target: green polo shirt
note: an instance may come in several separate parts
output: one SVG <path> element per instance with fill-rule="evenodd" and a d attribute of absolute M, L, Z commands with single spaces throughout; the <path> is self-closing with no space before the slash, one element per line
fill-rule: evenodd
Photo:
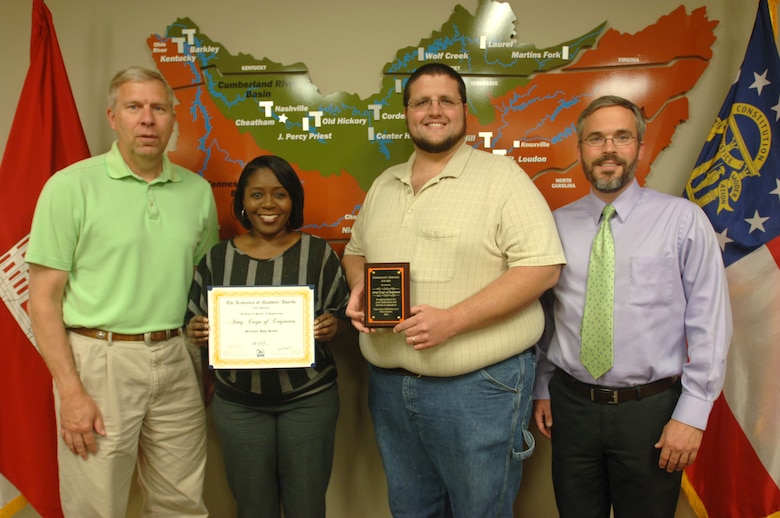
<path fill-rule="evenodd" d="M 120 333 L 136 333 L 175 328 L 182 325 L 194 267 L 207 250 L 218 241 L 216 208 L 210 185 L 204 179 L 164 158 L 162 174 L 150 184 L 131 172 L 114 143 L 109 152 L 79 162 L 53 175 L 43 188 L 36 207 L 26 258 L 27 262 L 70 272 L 62 304 L 65 326 L 98 328 Z"/>

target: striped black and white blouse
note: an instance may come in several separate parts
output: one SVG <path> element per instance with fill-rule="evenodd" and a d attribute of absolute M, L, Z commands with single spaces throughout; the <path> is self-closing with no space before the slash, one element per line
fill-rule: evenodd
<path fill-rule="evenodd" d="M 348 290 L 338 256 L 325 240 L 302 232 L 301 239 L 282 254 L 272 259 L 257 259 L 247 255 L 235 247 L 232 240 L 221 241 L 208 252 L 197 266 L 190 293 L 185 323 L 196 315 L 207 315 L 208 286 L 314 285 L 315 289 L 314 300 L 315 317 L 327 312 L 346 320 L 344 313 L 348 297 Z M 223 399 L 248 405 L 267 405 L 317 393 L 333 385 L 337 375 L 334 360 L 326 344 L 317 341 L 315 345 L 315 366 L 305 368 L 273 369 L 216 369 L 215 391 Z"/>

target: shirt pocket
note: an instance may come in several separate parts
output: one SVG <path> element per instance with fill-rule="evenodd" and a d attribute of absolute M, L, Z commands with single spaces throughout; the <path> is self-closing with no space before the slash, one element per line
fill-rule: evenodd
<path fill-rule="evenodd" d="M 426 283 L 447 282 L 453 280 L 455 275 L 456 257 L 460 236 L 460 228 L 425 228 L 418 231 L 413 257 L 410 267 L 412 281 Z"/>
<path fill-rule="evenodd" d="M 630 265 L 629 294 L 629 303 L 636 306 L 651 307 L 669 305 L 672 300 L 674 281 L 677 275 L 676 260 L 671 257 L 632 257 Z"/>

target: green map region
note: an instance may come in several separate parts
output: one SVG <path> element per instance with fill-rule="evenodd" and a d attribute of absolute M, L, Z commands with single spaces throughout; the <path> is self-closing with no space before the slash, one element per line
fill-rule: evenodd
<path fill-rule="evenodd" d="M 578 114 L 592 99 L 608 93 L 629 98 L 642 108 L 648 120 L 644 156 L 635 175 L 643 185 L 653 160 L 669 145 L 677 125 L 689 118 L 687 94 L 695 85 L 711 59 L 716 21 L 708 20 L 705 6 L 689 13 L 681 6 L 633 35 L 612 30 L 606 22 L 545 49 L 519 42 L 515 30 L 516 17 L 509 4 L 482 0 L 474 14 L 457 4 L 450 18 L 429 36 L 398 51 L 381 72 L 381 90 L 365 98 L 344 91 L 322 96 L 303 63 L 285 64 L 276 62 L 259 48 L 248 54 L 225 48 L 214 36 L 202 33 L 195 21 L 182 17 L 168 26 L 164 34 L 152 34 L 146 41 L 157 66 L 176 91 L 178 131 L 177 148 L 168 155 L 173 161 L 204 176 L 211 183 L 218 206 L 221 237 L 226 238 L 243 231 L 230 211 L 237 178 L 246 162 L 261 154 L 277 154 L 292 163 L 304 185 L 306 196 L 303 230 L 327 239 L 341 252 L 370 184 L 385 168 L 407 160 L 413 149 L 405 124 L 402 90 L 409 75 L 422 64 L 435 61 L 448 64 L 463 74 L 468 93 L 467 144 L 515 160 L 534 182 L 554 209 L 585 195 L 590 188 L 577 159 L 575 125 Z"/>

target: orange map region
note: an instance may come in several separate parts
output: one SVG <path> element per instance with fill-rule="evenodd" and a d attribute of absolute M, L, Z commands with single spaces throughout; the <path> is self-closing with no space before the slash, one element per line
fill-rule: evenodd
<path fill-rule="evenodd" d="M 233 121 L 223 117 L 207 117 L 220 112 L 209 97 L 202 95 L 202 88 L 196 85 L 174 88 L 180 104 L 177 110 L 177 118 L 179 131 L 176 150 L 169 153 L 169 159 L 204 176 L 212 185 L 219 214 L 220 236 L 224 239 L 245 232 L 233 214 L 233 194 L 241 171 L 246 163 L 258 155 L 273 154 L 270 150 L 261 148 L 249 133 L 240 133 Z M 342 228 L 351 228 L 351 223 L 365 194 L 353 177 L 347 174 L 326 177 L 315 171 L 300 169 L 292 157 L 285 157 L 293 166 L 302 182 L 305 195 L 304 222 L 323 222 L 318 224 L 308 224 L 305 230 L 333 242 L 333 247 L 340 251 L 350 234 L 343 232 Z M 163 73 L 169 81 L 176 76 Z M 182 106 L 192 107 L 189 111 L 182 110 Z M 202 96 L 196 104 L 195 99 L 198 94 Z M 240 161 L 231 157 L 243 157 Z M 347 226 L 342 226 L 345 221 L 350 222 Z M 162 64 L 163 71 L 168 64 Z"/>
<path fill-rule="evenodd" d="M 404 130 L 401 87 L 411 71 L 431 58 L 458 68 L 468 85 L 470 113 L 467 124 L 468 144 L 515 160 L 532 179 L 554 209 L 585 195 L 590 190 L 578 162 L 575 126 L 577 115 L 592 99 L 608 93 L 630 98 L 643 109 L 648 119 L 643 156 L 636 175 L 643 185 L 654 160 L 670 145 L 677 126 L 689 118 L 687 94 L 695 86 L 709 62 L 717 21 L 708 20 L 705 7 L 688 14 L 682 6 L 635 34 L 623 34 L 601 25 L 586 33 L 545 49 L 519 45 L 510 29 L 516 18 L 506 4 L 483 0 L 474 15 L 457 5 L 452 17 L 428 38 L 401 50 L 385 68 L 381 91 L 363 100 L 348 92 L 321 96 L 300 63 L 287 67 L 267 58 L 232 52 L 202 33 L 190 19 L 180 18 L 162 35 L 152 35 L 146 40 L 159 69 L 175 89 L 179 103 L 177 107 L 178 139 L 170 159 L 204 176 L 212 185 L 218 207 L 222 239 L 243 231 L 232 213 L 233 193 L 244 164 L 260 154 L 280 154 L 292 164 L 303 182 L 306 196 L 304 230 L 329 240 L 341 253 L 369 185 L 383 169 L 407 160 L 412 146 Z M 463 28 L 485 28 L 488 19 L 497 26 L 491 33 L 462 34 Z"/>
<path fill-rule="evenodd" d="M 590 187 L 582 172 L 577 156 L 576 117 L 591 100 L 608 93 L 630 98 L 643 109 L 648 120 L 643 155 L 635 175 L 643 185 L 653 160 L 670 144 L 677 125 L 688 118 L 688 103 L 684 93 L 691 88 L 707 64 L 696 60 L 687 63 L 678 62 L 670 67 L 622 69 L 606 74 L 602 71 L 566 72 L 541 76 L 528 85 L 493 101 L 496 106 L 518 105 L 517 99 L 533 99 L 532 104 L 519 111 L 513 111 L 508 107 L 493 124 L 482 127 L 480 131 L 497 136 L 488 148 L 477 138 L 477 147 L 487 150 L 502 149 L 512 156 L 532 179 L 554 209 L 585 195 Z M 539 97 L 538 91 L 554 93 Z M 555 85 L 565 85 L 560 89 Z"/>

